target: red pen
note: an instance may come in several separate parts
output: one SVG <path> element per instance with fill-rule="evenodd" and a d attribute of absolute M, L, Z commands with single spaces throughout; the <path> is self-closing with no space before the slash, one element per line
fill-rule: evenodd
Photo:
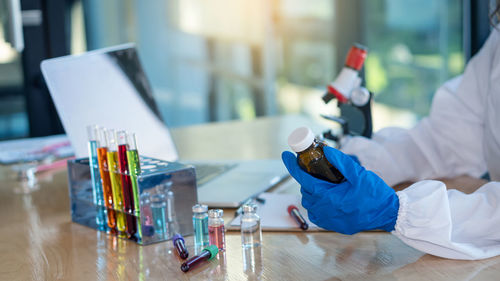
<path fill-rule="evenodd" d="M 289 206 L 288 207 L 288 212 L 292 218 L 296 221 L 302 230 L 306 230 L 308 229 L 308 225 L 307 223 L 300 213 L 298 209 L 295 205 L 291 205 Z"/>

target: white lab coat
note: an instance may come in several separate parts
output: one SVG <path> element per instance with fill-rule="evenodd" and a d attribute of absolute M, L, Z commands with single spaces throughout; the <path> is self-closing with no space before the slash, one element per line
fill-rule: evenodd
<path fill-rule="evenodd" d="M 400 207 L 395 229 L 392 233 L 409 245 L 424 252 L 443 257 L 457 259 L 480 259 L 500 255 L 500 31 L 494 28 L 486 43 L 477 55 L 470 60 L 463 75 L 447 82 L 436 92 L 431 109 L 430 116 L 422 120 L 415 128 L 408 130 L 389 128 L 377 132 L 371 140 L 359 137 L 347 139 L 342 145 L 342 152 L 356 155 L 366 168 L 373 171 L 383 178 L 387 184 L 392 185 L 405 181 L 419 181 L 408 188 L 397 193 L 400 200 Z M 488 171 L 493 182 L 486 184 L 472 194 L 468 195 L 456 190 L 447 190 L 443 182 L 426 179 L 464 175 L 479 177 Z"/>

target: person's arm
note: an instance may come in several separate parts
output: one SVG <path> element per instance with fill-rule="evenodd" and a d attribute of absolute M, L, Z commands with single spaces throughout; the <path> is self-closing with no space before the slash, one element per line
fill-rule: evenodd
<path fill-rule="evenodd" d="M 395 229 L 392 233 L 410 246 L 427 253 L 446 258 L 470 260 L 487 258 L 500 255 L 500 182 L 493 182 L 486 184 L 472 194 L 465 194 L 456 190 L 446 190 L 446 186 L 442 182 L 436 181 L 421 181 L 398 193 L 399 201 L 399 209 Z"/>
<path fill-rule="evenodd" d="M 286 151 L 281 156 L 290 174 L 301 184 L 302 204 L 307 210 L 310 221 L 323 228 L 346 234 L 353 234 L 364 230 L 379 229 L 391 232 L 408 245 L 427 253 L 446 258 L 474 260 L 500 255 L 500 182 L 488 183 L 472 194 L 468 195 L 455 190 L 447 191 L 445 185 L 438 181 L 421 181 L 404 190 L 397 193 L 375 174 L 359 165 L 353 158 L 331 147 L 324 147 L 323 151 L 327 159 L 346 179 L 338 184 L 325 181 L 314 177 L 300 168 L 294 154 Z"/>
<path fill-rule="evenodd" d="M 487 171 L 483 151 L 483 142 L 484 110 L 492 65 L 496 51 L 500 47 L 499 40 L 499 31 L 494 30 L 483 48 L 468 64 L 464 75 L 449 81 L 436 92 L 429 117 L 422 120 L 415 128 L 408 130 L 390 128 L 382 130 L 374 135 L 373 139 L 354 137 L 343 143 L 341 150 L 346 153 L 356 155 L 360 161 L 367 169 L 375 172 L 387 183 L 392 186 L 403 181 L 415 181 L 426 179 L 464 175 L 479 177 Z"/>

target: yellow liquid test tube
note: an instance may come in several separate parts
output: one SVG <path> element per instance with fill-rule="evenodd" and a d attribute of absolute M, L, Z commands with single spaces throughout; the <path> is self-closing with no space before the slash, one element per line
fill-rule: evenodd
<path fill-rule="evenodd" d="M 112 191 L 114 202 L 114 208 L 120 211 L 116 212 L 117 225 L 117 229 L 120 237 L 125 238 L 126 236 L 126 218 L 123 212 L 123 196 L 121 188 L 121 176 L 118 172 L 118 159 L 117 146 L 115 134 L 114 130 L 109 130 L 106 132 L 106 136 L 108 143 L 109 149 L 108 147 L 107 155 L 108 165 Z"/>
<path fill-rule="evenodd" d="M 141 173 L 140 166 L 139 153 L 138 153 L 135 134 L 133 133 L 129 133 L 127 138 L 128 146 L 129 146 L 127 152 L 128 165 L 132 186 L 132 190 L 135 209 L 135 216 L 137 217 L 137 221 L 139 237 L 142 239 L 142 229 L 141 220 L 140 207 L 139 190 L 137 180 L 137 175 Z"/>

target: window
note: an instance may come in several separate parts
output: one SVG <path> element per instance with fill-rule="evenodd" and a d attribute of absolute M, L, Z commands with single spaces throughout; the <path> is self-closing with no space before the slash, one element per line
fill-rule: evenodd
<path fill-rule="evenodd" d="M 0 139 L 8 139 L 24 137 L 28 136 L 28 126 L 27 115 L 25 109 L 25 101 L 23 93 L 23 76 L 21 58 L 21 54 L 13 48 L 10 44 L 6 42 L 6 33 L 8 28 L 6 26 L 7 18 L 6 7 L 1 5 L 7 4 L 0 2 Z"/>
<path fill-rule="evenodd" d="M 323 8 L 315 12 L 305 7 L 311 4 L 299 1 L 283 0 L 281 4 L 280 16 L 283 65 L 279 78 L 279 95 L 282 112 L 306 112 L 314 116 L 324 113 L 336 112 L 335 107 L 323 105 L 319 98 L 323 92 L 326 85 L 332 81 L 344 61 L 348 46 L 356 41 L 366 45 L 370 50 L 365 64 L 364 73 L 366 87 L 375 94 L 375 102 L 373 110 L 375 130 L 391 125 L 410 127 L 414 125 L 418 119 L 428 114 L 434 92 L 445 81 L 463 72 L 464 62 L 462 15 L 462 1 L 398 0 L 318 1 L 317 6 Z M 351 10 L 355 13 L 344 15 Z M 339 49 L 342 44 L 344 50 Z"/>
<path fill-rule="evenodd" d="M 365 64 L 364 76 L 367 88 L 375 93 L 374 117 L 375 129 L 389 125 L 411 126 L 420 118 L 428 113 L 433 93 L 444 81 L 462 72 L 464 67 L 462 2 L 449 0 L 318 0 L 311 2 L 296 0 L 180 0 L 150 1 L 129 0 L 125 1 L 84 1 L 88 49 L 93 49 L 132 41 L 137 43 L 140 55 L 153 87 L 161 113 L 169 125 L 174 126 L 233 119 L 251 119 L 259 116 L 280 113 L 306 113 L 319 118 L 319 113 L 331 113 L 337 110 L 334 104 L 324 105 L 320 98 L 326 87 L 335 77 L 344 61 L 347 50 L 352 43 L 359 42 L 369 47 L 369 55 Z"/>
<path fill-rule="evenodd" d="M 380 113 L 385 109 L 403 111 L 414 114 L 414 120 L 428 114 L 432 98 L 437 88 L 447 80 L 463 72 L 465 59 L 463 47 L 462 8 L 462 1 L 406 0 L 365 0 L 364 4 L 363 13 L 365 21 L 363 27 L 364 41 L 371 49 L 365 65 L 366 87 L 376 94 L 375 101 L 384 107 L 379 107 L 375 114 Z M 410 118 L 407 114 L 399 115 L 408 118 L 406 126 L 413 125 Z"/>

